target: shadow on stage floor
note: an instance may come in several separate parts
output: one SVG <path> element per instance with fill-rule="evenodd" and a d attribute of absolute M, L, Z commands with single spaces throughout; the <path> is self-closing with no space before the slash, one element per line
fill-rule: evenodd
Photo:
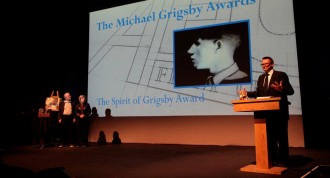
<path fill-rule="evenodd" d="M 110 144 L 100 145 L 93 143 L 88 147 L 84 148 L 80 147 L 65 147 L 61 148 L 57 147 L 49 147 L 41 149 L 36 145 L 19 146 L 8 148 L 2 148 L 1 153 L 1 158 L 0 177 L 27 177 L 26 175 L 37 177 L 60 178 L 64 177 L 85 178 L 218 178 L 227 177 L 240 178 L 259 177 L 257 178 L 282 177 L 288 178 L 297 177 L 313 178 L 320 177 L 330 177 L 329 169 L 330 161 L 330 150 L 311 149 L 301 148 L 290 148 L 290 158 L 287 170 L 280 175 L 275 175 L 259 173 L 242 172 L 239 168 L 255 163 L 255 148 L 251 146 L 236 146 L 192 145 L 160 144 L 144 144 L 126 143 L 114 145 Z"/>

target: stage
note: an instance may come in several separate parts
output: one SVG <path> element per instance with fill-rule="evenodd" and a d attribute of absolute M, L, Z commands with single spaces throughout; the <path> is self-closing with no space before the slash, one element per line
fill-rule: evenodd
<path fill-rule="evenodd" d="M 310 149 L 299 147 L 290 147 L 290 159 L 287 167 L 288 169 L 280 175 L 274 175 L 258 173 L 241 172 L 240 168 L 250 164 L 255 164 L 255 147 L 251 146 L 231 146 L 197 145 L 163 144 L 150 144 L 130 143 L 114 144 L 108 143 L 104 145 L 100 145 L 96 143 L 91 143 L 89 147 L 84 148 L 80 147 L 48 147 L 40 149 L 39 145 L 31 145 L 2 148 L 1 155 L 3 164 L 0 170 L 0 177 L 4 177 L 3 174 L 8 174 L 23 177 L 26 172 L 37 173 L 45 170 L 49 172 L 63 171 L 65 174 L 75 178 L 182 178 L 207 178 L 228 177 L 243 178 L 256 177 L 260 178 L 279 177 L 289 178 L 296 177 L 303 177 L 307 178 L 314 177 L 330 177 L 329 169 L 324 169 L 324 165 L 330 165 L 330 150 Z M 321 165 L 323 172 L 316 172 L 322 169 L 315 170 Z"/>

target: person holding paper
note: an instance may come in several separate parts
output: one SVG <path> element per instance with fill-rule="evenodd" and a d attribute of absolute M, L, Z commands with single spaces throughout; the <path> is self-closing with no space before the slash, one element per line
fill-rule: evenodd
<path fill-rule="evenodd" d="M 274 70 L 274 60 L 268 56 L 262 57 L 261 66 L 264 72 L 264 73 L 259 76 L 257 83 L 256 91 L 251 91 L 241 90 L 249 97 L 255 98 L 260 97 L 281 97 L 280 104 L 280 110 L 268 111 L 264 112 L 267 126 L 267 135 L 269 152 L 272 160 L 275 165 L 287 165 L 289 156 L 288 126 L 289 114 L 289 106 L 288 95 L 294 95 L 294 90 L 291 84 L 290 84 L 288 75 L 285 72 Z"/>

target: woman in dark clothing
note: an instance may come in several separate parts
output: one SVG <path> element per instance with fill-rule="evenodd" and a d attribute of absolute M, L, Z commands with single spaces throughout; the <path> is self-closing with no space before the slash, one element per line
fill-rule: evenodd
<path fill-rule="evenodd" d="M 76 118 L 77 138 L 77 146 L 79 146 L 86 147 L 88 144 L 88 139 L 89 121 L 89 117 L 91 113 L 91 108 L 89 103 L 87 103 L 86 96 L 84 95 L 80 95 L 79 98 L 79 102 L 76 106 Z"/>

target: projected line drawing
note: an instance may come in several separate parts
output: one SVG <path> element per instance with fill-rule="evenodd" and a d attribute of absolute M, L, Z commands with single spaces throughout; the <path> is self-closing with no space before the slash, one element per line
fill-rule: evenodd
<path fill-rule="evenodd" d="M 292 103 L 290 107 L 290 114 L 301 114 L 299 80 L 294 26 L 284 26 L 280 27 L 271 25 L 274 21 L 283 20 L 275 18 L 281 15 L 276 7 L 280 6 L 287 14 L 292 13 L 292 1 L 283 0 L 279 3 L 264 1 L 254 1 L 250 4 L 229 8 L 221 8 L 213 10 L 209 6 L 218 7 L 222 3 L 227 3 L 231 1 L 213 2 L 203 0 L 199 1 L 181 0 L 148 0 L 129 5 L 129 11 L 118 11 L 114 17 L 114 12 L 106 9 L 100 12 L 92 12 L 90 18 L 95 21 L 99 22 L 105 19 L 114 22 L 114 27 L 119 19 L 130 20 L 135 23 L 131 25 L 123 25 L 102 31 L 96 29 L 96 25 L 90 27 L 89 74 L 89 85 L 99 89 L 89 95 L 89 101 L 103 110 L 108 107 L 101 104 L 100 96 L 106 96 L 110 98 L 136 98 L 140 96 L 151 96 L 164 95 L 173 96 L 202 97 L 206 100 L 202 103 L 194 103 L 193 107 L 199 108 L 203 105 L 208 105 L 209 109 L 203 115 L 236 115 L 242 113 L 232 112 L 231 100 L 237 99 L 236 90 L 244 87 L 248 90 L 254 90 L 257 77 L 261 72 L 259 65 L 261 57 L 268 55 L 273 56 L 277 63 L 277 68 L 288 73 L 291 82 L 294 86 L 297 93 L 289 99 Z M 253 79 L 251 84 L 232 85 L 217 87 L 210 87 L 200 86 L 189 88 L 174 88 L 175 70 L 173 58 L 173 31 L 213 24 L 221 24 L 249 19 L 250 26 L 251 52 L 251 74 Z M 191 115 L 202 114 L 178 103 L 172 103 L 171 108 L 155 108 L 150 105 L 145 106 L 155 111 L 146 114 L 155 115 Z M 113 115 L 125 115 L 125 110 L 129 108 L 135 115 L 140 115 L 140 106 L 128 102 L 113 110 Z M 180 10 L 201 7 L 200 14 L 194 13 L 183 15 L 182 19 L 178 20 Z M 136 18 L 145 19 L 153 19 L 147 22 L 136 23 Z M 292 19 L 287 19 L 286 23 L 293 23 Z M 177 109 L 172 109 L 174 104 Z M 225 108 L 220 113 L 221 108 Z"/>

